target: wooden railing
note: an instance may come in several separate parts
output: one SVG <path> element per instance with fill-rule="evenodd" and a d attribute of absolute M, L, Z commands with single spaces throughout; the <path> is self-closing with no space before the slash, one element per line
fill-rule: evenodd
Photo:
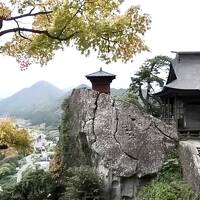
<path fill-rule="evenodd" d="M 186 139 L 184 140 L 191 139 L 200 139 L 200 129 L 178 129 L 178 135 L 180 139 Z"/>

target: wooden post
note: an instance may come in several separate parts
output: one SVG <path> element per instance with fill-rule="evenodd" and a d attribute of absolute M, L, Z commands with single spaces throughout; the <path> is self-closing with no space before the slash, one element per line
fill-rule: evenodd
<path fill-rule="evenodd" d="M 174 118 L 176 125 L 177 131 L 178 129 L 178 112 L 177 114 L 178 111 L 177 98 L 175 95 L 174 102 Z"/>
<path fill-rule="evenodd" d="M 170 98 L 168 96 L 167 102 L 168 110 L 167 108 L 168 112 L 168 116 L 167 116 L 169 121 L 170 117 Z"/>
<path fill-rule="evenodd" d="M 176 122 L 177 119 L 177 97 L 175 95 L 174 100 L 174 118 Z"/>
<path fill-rule="evenodd" d="M 166 98 L 164 98 L 163 101 L 163 114 L 162 112 L 163 115 L 163 119 L 166 120 Z"/>

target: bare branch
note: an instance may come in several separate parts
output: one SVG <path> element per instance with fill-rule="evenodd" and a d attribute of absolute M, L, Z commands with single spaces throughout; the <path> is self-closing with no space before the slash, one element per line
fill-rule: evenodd
<path fill-rule="evenodd" d="M 64 38 L 59 37 L 52 35 L 46 30 L 38 30 L 25 28 L 17 27 L 18 28 L 9 29 L 2 31 L 0 31 L 0 36 L 2 36 L 9 33 L 23 32 L 27 32 L 39 34 L 43 34 L 49 37 L 50 38 L 55 39 L 61 41 L 67 41 L 76 35 L 79 32 L 75 32 Z"/>
<path fill-rule="evenodd" d="M 28 38 L 23 35 L 22 35 L 21 31 L 18 31 L 18 33 L 20 36 L 21 37 L 30 41 L 32 41 L 32 40 Z M 16 23 L 18 27 L 19 28 L 20 28 L 19 24 L 17 20 L 14 20 Z"/>
<path fill-rule="evenodd" d="M 0 16 L 0 31 L 2 29 L 3 25 L 3 20 Z"/>
<path fill-rule="evenodd" d="M 21 15 L 8 18 L 2 20 L 9 21 L 16 20 L 22 18 L 34 16 L 41 15 L 46 15 L 51 13 L 54 11 L 44 11 L 33 13 L 32 12 L 34 9 L 35 8 L 31 9 L 32 10 L 28 13 Z"/>

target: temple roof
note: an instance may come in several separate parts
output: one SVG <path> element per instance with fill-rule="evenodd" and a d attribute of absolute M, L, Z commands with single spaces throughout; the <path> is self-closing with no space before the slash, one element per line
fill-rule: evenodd
<path fill-rule="evenodd" d="M 200 51 L 170 51 L 173 53 L 179 54 L 179 55 L 181 54 L 184 55 L 182 54 L 187 55 L 191 55 L 200 54 Z"/>
<path fill-rule="evenodd" d="M 173 92 L 173 90 L 177 93 L 183 93 L 184 91 L 188 93 L 190 91 L 200 91 L 200 52 L 198 51 L 190 52 L 184 51 L 180 51 L 182 52 L 173 52 L 176 53 L 176 58 L 171 62 L 169 74 L 167 82 L 162 91 L 155 94 L 156 95 L 161 96 L 165 96 Z"/>
<path fill-rule="evenodd" d="M 189 90 L 200 90 L 200 52 L 177 52 L 176 58 L 172 61 L 172 65 L 170 66 L 174 69 L 170 72 L 174 74 L 176 78 L 174 80 L 170 81 L 168 81 L 165 87 L 178 89 Z"/>
<path fill-rule="evenodd" d="M 86 78 L 99 77 L 106 77 L 115 78 L 116 76 L 116 75 L 103 71 L 101 67 L 100 70 L 96 72 L 86 75 Z"/>

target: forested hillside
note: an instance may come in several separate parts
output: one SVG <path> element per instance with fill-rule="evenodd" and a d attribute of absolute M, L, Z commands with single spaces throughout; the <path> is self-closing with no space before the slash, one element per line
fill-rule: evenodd
<path fill-rule="evenodd" d="M 60 104 L 64 98 L 65 92 L 60 89 L 49 83 L 44 81 L 40 81 L 35 84 L 29 88 L 25 88 L 8 98 L 4 99 L 0 101 L 0 115 L 7 116 L 12 116 L 20 118 L 29 119 L 35 124 L 44 122 L 49 124 L 56 123 L 58 119 L 59 114 L 59 110 Z"/>

